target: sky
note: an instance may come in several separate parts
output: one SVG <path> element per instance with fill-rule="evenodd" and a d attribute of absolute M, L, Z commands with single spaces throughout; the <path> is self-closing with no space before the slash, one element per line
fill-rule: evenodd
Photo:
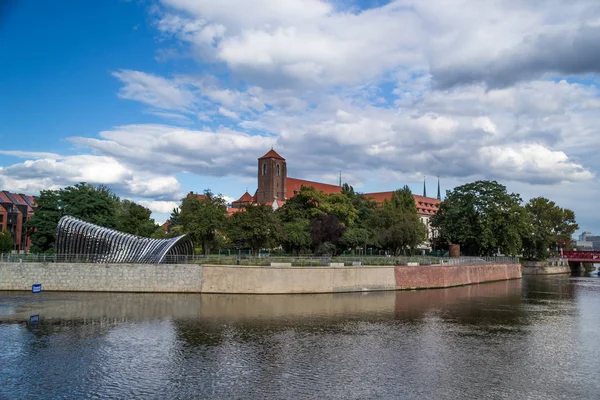
<path fill-rule="evenodd" d="M 77 1 L 0 0 L 0 189 L 35 195 L 44 189 L 55 189 L 79 182 L 109 185 L 120 197 L 132 199 L 151 209 L 157 222 L 163 222 L 185 194 L 210 189 L 231 201 L 256 190 L 257 159 L 272 147 L 287 160 L 288 176 L 336 184 L 340 175 L 359 192 L 389 191 L 409 184 L 415 194 L 422 194 L 424 176 L 429 196 L 436 195 L 438 175 L 443 191 L 480 179 L 496 180 L 526 200 L 541 195 L 575 211 L 581 231 L 600 232 L 599 196 L 600 102 L 598 86 L 600 67 L 600 3 L 596 0 L 495 0 L 395 0 L 131 0 Z"/>

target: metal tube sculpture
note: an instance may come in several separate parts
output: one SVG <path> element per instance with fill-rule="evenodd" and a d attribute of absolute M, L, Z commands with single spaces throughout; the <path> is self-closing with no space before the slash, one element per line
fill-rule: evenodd
<path fill-rule="evenodd" d="M 141 237 L 94 225 L 69 216 L 64 216 L 59 221 L 56 233 L 56 244 L 57 258 L 67 261 L 71 259 L 92 262 L 150 263 L 154 264 L 180 260 L 194 254 L 193 245 L 190 239 L 185 235 L 167 239 L 156 239 Z"/>

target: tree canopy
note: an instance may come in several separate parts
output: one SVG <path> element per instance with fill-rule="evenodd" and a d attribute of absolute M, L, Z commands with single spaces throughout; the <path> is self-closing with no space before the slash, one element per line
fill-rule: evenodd
<path fill-rule="evenodd" d="M 122 201 L 107 187 L 102 185 L 96 186 L 85 183 L 81 183 L 56 190 L 42 190 L 36 200 L 36 206 L 35 213 L 25 224 L 31 233 L 32 252 L 50 252 L 54 251 L 56 229 L 60 218 L 67 215 L 101 226 L 141 236 L 150 236 L 155 230 L 154 220 L 150 219 L 151 211 L 126 199 Z"/>
<path fill-rule="evenodd" d="M 453 190 L 447 192 L 446 198 L 441 204 L 438 212 L 431 220 L 432 225 L 438 229 L 441 237 L 449 242 L 461 245 L 461 251 L 470 255 L 485 255 L 490 256 L 499 252 L 506 255 L 519 255 L 522 250 L 522 238 L 528 230 L 527 217 L 521 203 L 520 195 L 507 192 L 506 187 L 494 181 L 477 181 L 457 187 Z"/>
<path fill-rule="evenodd" d="M 182 232 L 190 234 L 194 242 L 201 244 L 202 254 L 209 254 L 212 247 L 218 244 L 219 238 L 218 232 L 224 230 L 227 213 L 227 207 L 226 202 L 221 195 L 214 195 L 209 189 L 204 191 L 204 198 L 191 194 L 185 197 L 182 201 L 179 214 L 179 221 L 182 227 Z"/>
<path fill-rule="evenodd" d="M 5 231 L 1 231 L 0 234 L 0 254 L 10 252 L 13 248 L 13 240 L 12 236 L 9 232 Z"/>
<path fill-rule="evenodd" d="M 559 207 L 555 202 L 543 197 L 537 197 L 531 199 L 525 206 L 525 210 L 528 215 L 528 221 L 530 225 L 529 231 L 523 236 L 524 253 L 527 258 L 534 259 L 544 259 L 548 257 L 550 248 L 560 244 L 560 248 L 570 245 L 572 235 L 579 227 L 575 220 L 575 215 L 572 210 Z"/>

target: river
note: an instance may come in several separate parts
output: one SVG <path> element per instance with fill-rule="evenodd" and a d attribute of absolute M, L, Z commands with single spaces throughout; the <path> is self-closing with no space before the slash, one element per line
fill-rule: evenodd
<path fill-rule="evenodd" d="M 106 398 L 111 399 L 377 399 L 599 399 L 600 391 L 600 278 L 556 275 L 436 290 L 306 295 L 131 294 L 102 293 L 44 293 L 0 292 L 0 399 Z"/>

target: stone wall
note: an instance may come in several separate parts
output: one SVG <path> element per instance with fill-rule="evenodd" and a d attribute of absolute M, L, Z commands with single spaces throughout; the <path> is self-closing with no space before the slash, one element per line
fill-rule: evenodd
<path fill-rule="evenodd" d="M 557 259 L 558 260 L 536 261 L 524 261 L 522 270 L 523 275 L 533 275 L 556 274 L 565 274 L 571 272 L 571 268 L 567 260 L 563 260 Z"/>
<path fill-rule="evenodd" d="M 42 283 L 42 291 L 101 291 L 124 292 L 200 292 L 202 280 L 202 267 L 194 264 L 122 264 L 72 263 L 0 263 L 0 290 L 31 290 L 31 284 Z"/>
<path fill-rule="evenodd" d="M 72 264 L 50 263 L 0 263 L 0 290 L 31 290 L 31 284 L 41 283 L 44 291 L 101 291 L 124 292 L 176 292 L 265 294 L 302 293 L 320 293 L 438 288 L 485 282 L 521 278 L 521 268 L 520 264 L 501 264 L 437 266 L 367 266 L 283 267 L 235 266 L 222 265 L 168 264 L 155 265 L 143 264 Z"/>

